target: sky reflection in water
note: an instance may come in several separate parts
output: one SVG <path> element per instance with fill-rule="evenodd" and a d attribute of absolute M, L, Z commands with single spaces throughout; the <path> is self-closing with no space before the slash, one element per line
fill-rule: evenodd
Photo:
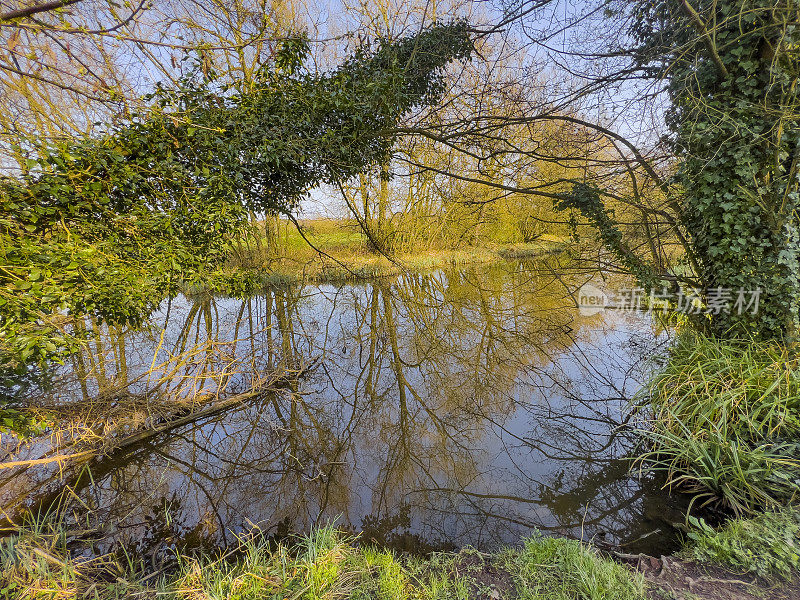
<path fill-rule="evenodd" d="M 207 296 L 174 299 L 155 314 L 149 333 L 103 332 L 88 353 L 57 373 L 53 396 L 58 402 L 85 401 L 100 391 L 135 379 L 156 363 L 174 364 L 177 356 L 195 348 L 191 379 L 174 376 L 173 391 L 184 394 L 224 387 L 231 393 L 246 389 L 257 376 L 281 367 L 295 368 L 319 358 L 316 368 L 300 380 L 243 407 L 173 431 L 92 466 L 92 480 L 83 476 L 77 487 L 80 497 L 108 522 L 123 519 L 110 540 L 182 540 L 223 545 L 254 522 L 278 536 L 332 520 L 382 544 L 415 551 L 472 545 L 485 550 L 516 542 L 534 529 L 632 544 L 631 549 L 663 548 L 672 534 L 667 523 L 681 519 L 677 500 L 668 498 L 656 482 L 640 481 L 627 474 L 632 441 L 617 431 L 629 412 L 628 402 L 669 340 L 645 315 L 608 312 L 581 318 L 570 295 L 587 279 L 568 278 L 537 263 L 511 263 L 406 276 L 373 283 L 284 288 L 246 300 Z M 27 476 L 18 474 L 15 481 L 0 481 L 0 498 L 7 502 Z M 153 378 L 129 385 L 131 390 L 144 391 Z M 81 382 L 73 375 L 89 373 Z"/>

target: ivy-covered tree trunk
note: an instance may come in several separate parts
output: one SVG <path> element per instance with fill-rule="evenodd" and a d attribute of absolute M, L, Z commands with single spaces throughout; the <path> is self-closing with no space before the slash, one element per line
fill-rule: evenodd
<path fill-rule="evenodd" d="M 639 2 L 634 33 L 643 44 L 639 50 L 641 62 L 655 69 L 654 75 L 665 77 L 673 105 L 668 117 L 674 148 L 683 161 L 677 177 L 682 186 L 681 217 L 692 242 L 705 288 L 733 296 L 731 310 L 712 314 L 712 327 L 717 334 L 726 337 L 754 334 L 764 338 L 796 337 L 800 331 L 800 283 L 798 206 L 800 199 L 800 89 L 798 82 L 800 67 L 800 3 L 796 0 L 660 0 Z M 741 289 L 749 300 L 759 294 L 759 308 L 734 305 Z"/>
<path fill-rule="evenodd" d="M 31 152 L 20 175 L 0 177 L 0 349 L 0 369 L 25 369 L 28 363 L 56 358 L 72 350 L 80 340 L 59 326 L 62 315 L 89 315 L 113 325 L 139 326 L 164 296 L 176 293 L 179 283 L 203 282 L 225 261 L 231 241 L 240 234 L 251 213 L 290 214 L 315 185 L 339 183 L 389 160 L 401 118 L 410 111 L 436 103 L 445 90 L 446 67 L 452 60 L 468 60 L 474 48 L 468 23 L 434 24 L 406 38 L 379 41 L 375 48 L 362 47 L 335 69 L 319 73 L 304 67 L 310 47 L 304 37 L 285 39 L 273 58 L 265 63 L 241 95 L 220 84 L 211 70 L 198 67 L 175 89 L 157 87 L 146 110 L 91 136 L 40 146 L 31 140 L 19 140 L 20 148 Z"/>

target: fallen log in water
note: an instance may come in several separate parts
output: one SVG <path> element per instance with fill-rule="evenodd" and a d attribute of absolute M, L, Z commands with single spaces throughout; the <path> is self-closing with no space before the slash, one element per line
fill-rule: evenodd
<path fill-rule="evenodd" d="M 65 463 L 70 467 L 82 464 L 96 457 L 105 456 L 122 451 L 138 443 L 175 428 L 221 412 L 278 388 L 305 375 L 316 365 L 318 359 L 315 360 L 295 371 L 282 373 L 271 377 L 251 390 L 222 399 L 218 401 L 204 404 L 201 408 L 185 408 L 155 422 L 145 428 L 119 437 L 107 436 L 97 448 L 71 453 L 61 453 L 43 458 L 15 461 L 0 462 L 0 470 L 56 463 L 63 467 Z"/>

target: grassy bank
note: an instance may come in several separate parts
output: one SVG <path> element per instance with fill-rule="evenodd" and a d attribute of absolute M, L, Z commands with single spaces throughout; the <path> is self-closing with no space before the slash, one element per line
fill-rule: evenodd
<path fill-rule="evenodd" d="M 687 546 L 675 556 L 649 557 L 634 557 L 637 569 L 644 575 L 650 599 L 657 600 L 796 600 L 800 595 L 800 510 L 796 508 L 787 507 L 764 513 L 752 518 L 732 520 L 719 529 L 713 529 L 701 520 L 691 518 Z"/>
<path fill-rule="evenodd" d="M 226 270 L 233 273 L 240 271 L 258 271 L 263 273 L 269 283 L 278 283 L 301 280 L 321 283 L 326 282 L 394 276 L 405 270 L 424 271 L 451 265 L 486 264 L 514 258 L 528 258 L 563 249 L 568 242 L 564 237 L 543 234 L 536 241 L 525 243 L 497 243 L 487 240 L 478 245 L 467 245 L 457 248 L 418 248 L 412 251 L 400 251 L 388 256 L 372 249 L 366 237 L 354 222 L 319 219 L 302 223 L 302 233 L 291 223 L 281 223 L 275 238 L 270 243 L 262 237 L 251 237 L 231 250 Z"/>
<path fill-rule="evenodd" d="M 67 532 L 41 524 L 6 538 L 0 543 L 0 567 L 4 583 L 0 597 L 25 599 L 64 598 L 162 598 L 174 600 L 285 599 L 379 598 L 395 600 L 506 598 L 561 600 L 583 599 L 634 600 L 646 597 L 641 575 L 604 557 L 588 546 L 572 540 L 535 537 L 525 540 L 521 547 L 487 555 L 467 548 L 458 553 L 434 554 L 426 558 L 400 556 L 388 551 L 358 544 L 356 539 L 341 534 L 329 526 L 289 543 L 274 544 L 258 533 L 242 538 L 239 545 L 222 556 L 174 556 L 162 571 L 153 571 L 149 561 L 142 561 L 122 552 L 90 559 L 73 559 L 67 549 Z"/>
<path fill-rule="evenodd" d="M 673 557 L 622 556 L 618 561 L 594 549 L 591 545 L 573 540 L 532 536 L 515 547 L 489 554 L 467 548 L 455 553 L 436 553 L 423 557 L 406 556 L 364 544 L 332 527 L 317 528 L 309 535 L 277 543 L 256 531 L 239 539 L 239 543 L 225 553 L 189 555 L 173 552 L 142 560 L 125 551 L 88 558 L 67 548 L 82 534 L 43 520 L 0 540 L 0 598 L 22 600 L 89 598 L 100 599 L 145 598 L 175 600 L 327 599 L 444 600 L 648 600 L 791 599 L 800 594 L 800 510 L 784 509 L 745 520 L 734 520 L 716 531 L 701 521 L 693 520 L 686 548 Z M 628 566 L 619 560 L 634 559 Z"/>

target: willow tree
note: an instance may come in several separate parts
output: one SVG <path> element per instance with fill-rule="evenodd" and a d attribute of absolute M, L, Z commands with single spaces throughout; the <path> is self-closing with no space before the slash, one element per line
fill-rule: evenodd
<path fill-rule="evenodd" d="M 254 85 L 243 91 L 217 82 L 211 69 L 200 69 L 195 77 L 184 78 L 178 90 L 159 90 L 150 97 L 150 110 L 99 135 L 52 144 L 29 158 L 22 176 L 0 178 L 0 351 L 17 362 L 52 356 L 66 348 L 67 337 L 55 333 L 54 326 L 66 314 L 89 313 L 108 323 L 136 325 L 181 282 L 202 280 L 224 258 L 227 245 L 246 222 L 249 210 L 290 213 L 313 185 L 342 181 L 386 159 L 394 141 L 393 132 L 401 116 L 416 107 L 436 102 L 444 89 L 443 69 L 451 60 L 467 58 L 473 49 L 465 23 L 434 25 L 414 35 L 357 52 L 330 73 L 311 72 L 303 67 L 309 45 L 301 38 L 286 41 L 273 60 L 258 72 Z"/>

